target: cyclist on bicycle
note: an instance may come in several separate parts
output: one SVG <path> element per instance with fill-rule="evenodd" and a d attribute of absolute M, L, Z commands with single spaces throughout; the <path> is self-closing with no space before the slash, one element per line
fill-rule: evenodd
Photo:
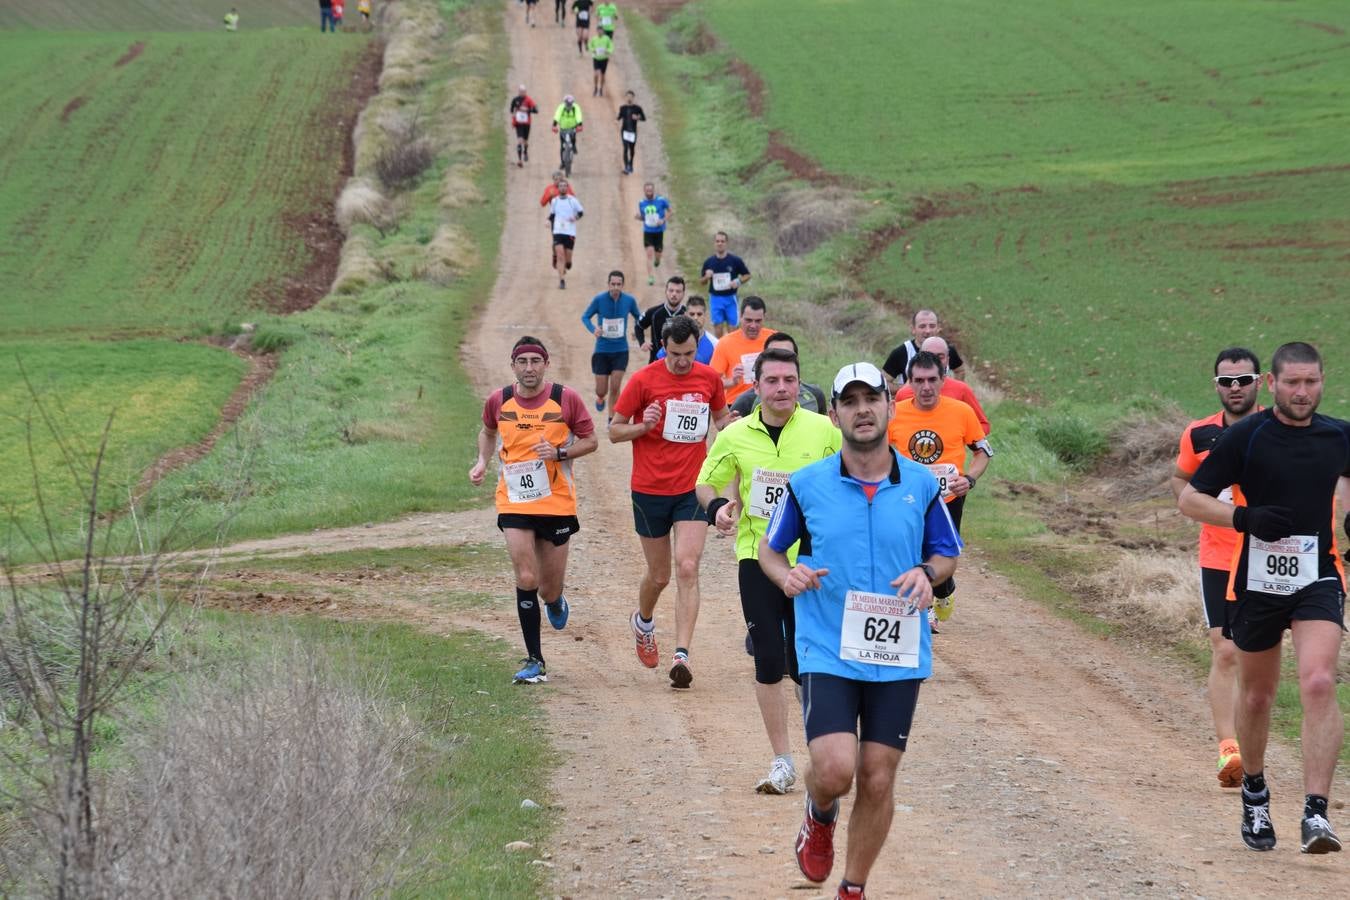
<path fill-rule="evenodd" d="M 553 132 L 560 135 L 560 159 L 563 169 L 568 168 L 568 160 L 561 158 L 563 144 L 570 133 L 573 154 L 578 153 L 577 138 L 583 126 L 583 114 L 573 95 L 567 94 L 555 112 L 552 125 Z"/>

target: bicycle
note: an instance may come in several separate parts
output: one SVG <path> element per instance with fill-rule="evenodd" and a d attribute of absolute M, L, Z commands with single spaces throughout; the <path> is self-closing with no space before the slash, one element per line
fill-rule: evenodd
<path fill-rule="evenodd" d="M 575 134 L 576 129 L 561 129 L 560 134 L 560 166 L 565 176 L 570 178 L 574 159 L 576 153 Z"/>

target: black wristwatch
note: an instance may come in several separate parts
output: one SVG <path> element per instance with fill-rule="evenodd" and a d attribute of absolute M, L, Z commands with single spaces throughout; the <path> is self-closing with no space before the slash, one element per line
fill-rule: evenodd
<path fill-rule="evenodd" d="M 968 474 L 965 476 L 968 482 L 968 490 L 974 488 L 977 479 L 972 475 Z"/>
<path fill-rule="evenodd" d="M 935 572 L 931 565 L 926 563 L 922 563 L 915 567 L 921 569 L 927 577 L 931 583 L 935 583 L 936 579 Z"/>
<path fill-rule="evenodd" d="M 557 461 L 566 461 L 568 457 L 567 452 L 565 447 L 557 447 Z"/>

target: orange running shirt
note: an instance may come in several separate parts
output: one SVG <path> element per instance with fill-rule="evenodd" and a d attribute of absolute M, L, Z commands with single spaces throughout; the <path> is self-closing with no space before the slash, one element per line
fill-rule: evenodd
<path fill-rule="evenodd" d="M 587 437 L 595 431 L 584 401 L 575 391 L 562 385 L 546 383 L 539 394 L 529 398 L 515 396 L 514 386 L 496 390 L 485 403 L 482 420 L 487 429 L 496 431 L 499 462 L 499 476 L 495 499 L 498 512 L 542 516 L 571 516 L 576 514 L 576 494 L 571 461 L 541 460 L 534 450 L 541 437 L 556 447 L 570 447 L 575 437 Z"/>
<path fill-rule="evenodd" d="M 1227 426 L 1224 417 L 1225 412 L 1221 411 L 1208 417 L 1191 422 L 1182 433 L 1176 467 L 1189 478 L 1195 473 Z M 1202 568 L 1230 571 L 1241 540 L 1240 534 L 1232 529 L 1202 523 L 1199 542 L 1199 560 Z M 1236 484 L 1217 498 L 1238 505 L 1246 505 L 1240 489 Z"/>
<path fill-rule="evenodd" d="M 991 432 L 991 426 L 974 393 L 967 383 L 948 375 L 944 380 L 940 395 L 964 402 L 971 407 L 980 423 L 986 436 Z M 909 399 L 913 397 L 913 388 L 907 381 L 904 385 L 900 386 L 895 395 L 897 402 L 903 399 Z"/>
<path fill-rule="evenodd" d="M 664 358 L 639 369 L 624 387 L 614 408 L 616 415 L 627 417 L 632 423 L 641 423 L 645 409 L 653 402 L 661 403 L 663 416 L 655 427 L 633 441 L 632 491 L 654 495 L 675 496 L 692 491 L 707 453 L 706 435 L 713 421 L 726 407 L 726 397 L 721 378 L 708 366 L 694 362 L 689 373 L 683 376 L 671 374 Z M 696 437 L 700 426 L 704 437 Z"/>
<path fill-rule="evenodd" d="M 942 469 L 947 466 L 954 466 L 957 474 L 965 473 L 966 450 L 985 438 L 985 433 L 973 410 L 967 404 L 949 397 L 939 396 L 937 405 L 930 411 L 919 410 L 913 398 L 895 402 L 895 412 L 888 427 L 888 440 L 897 451 L 916 462 L 928 466 L 942 482 Z M 949 503 L 955 496 L 949 495 L 945 499 Z"/>
<path fill-rule="evenodd" d="M 751 340 L 745 337 L 742 329 L 735 329 L 718 340 L 709 365 L 725 379 L 731 378 L 734 368 L 747 362 L 741 381 L 726 389 L 726 396 L 728 403 L 752 387 L 754 379 L 753 370 L 754 360 L 763 349 L 765 343 L 769 337 L 777 332 L 765 326 L 761 330 L 758 338 Z"/>

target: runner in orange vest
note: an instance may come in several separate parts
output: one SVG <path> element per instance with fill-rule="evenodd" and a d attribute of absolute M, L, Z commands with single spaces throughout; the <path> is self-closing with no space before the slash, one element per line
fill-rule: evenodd
<path fill-rule="evenodd" d="M 548 681 L 540 637 L 541 601 L 555 630 L 564 629 L 570 611 L 563 589 L 570 535 L 579 531 L 571 461 L 596 451 L 598 440 L 584 400 L 571 388 L 544 380 L 549 360 L 547 350 L 539 339 L 527 335 L 516 342 L 510 356 L 515 383 L 493 392 L 485 402 L 478 440 L 478 456 L 468 475 L 473 485 L 483 484 L 489 456 L 495 452 L 500 464 L 495 498 L 499 529 L 503 531 L 515 575 L 517 611 L 528 656 L 512 680 L 517 684 Z"/>

